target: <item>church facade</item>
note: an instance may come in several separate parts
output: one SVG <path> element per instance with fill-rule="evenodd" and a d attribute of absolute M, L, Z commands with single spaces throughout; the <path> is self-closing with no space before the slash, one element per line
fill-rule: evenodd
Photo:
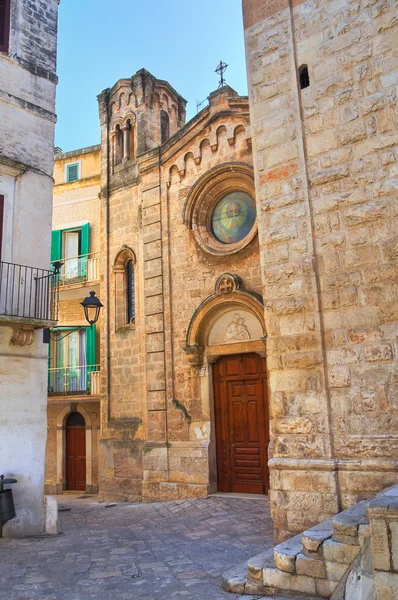
<path fill-rule="evenodd" d="M 203 496 L 213 491 L 266 493 L 269 485 L 267 472 L 268 428 L 267 380 L 265 366 L 265 333 L 248 100 L 226 86 L 209 96 L 209 105 L 185 125 L 185 101 L 169 84 L 142 70 L 98 96 L 102 134 L 101 207 L 102 234 L 101 253 L 104 283 L 101 346 L 101 408 L 102 430 L 99 457 L 100 489 L 109 499 L 154 501 Z"/>

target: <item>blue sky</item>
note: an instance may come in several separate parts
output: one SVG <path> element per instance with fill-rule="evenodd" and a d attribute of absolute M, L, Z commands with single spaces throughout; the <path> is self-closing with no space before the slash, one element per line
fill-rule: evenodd
<path fill-rule="evenodd" d="M 141 68 L 145 68 L 158 78 L 167 80 L 188 101 L 187 114 L 188 119 L 196 114 L 196 101 L 205 99 L 211 91 L 217 88 L 218 80 L 214 70 L 221 59 L 230 65 L 226 74 L 227 83 L 244 96 L 247 92 L 241 6 L 241 0 L 115 0 L 111 3 L 107 0 L 62 0 L 59 12 L 58 71 L 56 145 L 67 151 L 99 143 L 100 136 L 96 96 L 104 89 L 113 85 L 118 79 L 129 77 Z"/>

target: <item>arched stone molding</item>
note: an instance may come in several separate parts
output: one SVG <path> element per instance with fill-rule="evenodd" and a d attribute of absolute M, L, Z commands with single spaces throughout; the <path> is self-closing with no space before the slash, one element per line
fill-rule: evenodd
<path fill-rule="evenodd" d="M 71 402 L 68 406 L 64 407 L 60 412 L 57 419 L 57 446 L 56 450 L 57 462 L 57 477 L 56 481 L 57 493 L 63 493 L 66 483 L 66 432 L 65 425 L 67 417 L 73 412 L 78 412 L 85 418 L 86 438 L 86 493 L 92 493 L 93 481 L 92 434 L 92 420 L 87 410 L 80 404 Z"/>
<path fill-rule="evenodd" d="M 132 260 L 135 269 L 136 263 L 136 256 L 133 250 L 124 244 L 116 255 L 113 267 L 114 279 L 115 315 L 115 330 L 117 331 L 121 329 L 134 327 L 134 323 L 128 323 L 127 314 L 127 265 L 130 260 Z"/>
<path fill-rule="evenodd" d="M 121 123 L 121 127 L 123 128 L 126 127 L 129 121 L 131 125 L 134 125 L 136 121 L 136 117 L 135 113 L 129 112 L 123 119 Z"/>
<path fill-rule="evenodd" d="M 136 263 L 136 256 L 134 252 L 129 246 L 123 245 L 120 249 L 116 255 L 114 262 L 113 268 L 114 272 L 121 268 L 124 269 L 126 264 L 128 260 L 132 259 L 135 265 Z"/>
<path fill-rule="evenodd" d="M 246 247 L 257 236 L 257 220 L 250 232 L 242 239 L 236 242 L 227 244 L 220 242 L 212 232 L 211 221 L 211 216 L 214 208 L 220 199 L 229 193 L 238 191 L 247 193 L 255 200 L 255 190 L 253 170 L 250 165 L 238 162 L 232 162 L 219 165 L 211 169 L 201 177 L 192 187 L 187 197 L 183 210 L 183 222 L 193 231 L 196 240 L 203 250 L 214 255 L 228 255 L 236 253 Z"/>
<path fill-rule="evenodd" d="M 225 273 L 217 279 L 214 293 L 204 300 L 194 312 L 187 331 L 185 351 L 192 367 L 199 368 L 203 365 L 205 355 L 208 362 L 214 362 L 211 357 L 246 352 L 256 352 L 264 354 L 264 345 L 266 334 L 264 316 L 264 308 L 261 296 L 252 291 L 241 289 L 241 279 L 236 275 Z M 224 314 L 240 310 L 251 315 L 257 320 L 261 327 L 261 335 L 256 339 L 243 339 L 232 344 L 224 343 L 211 346 L 208 344 L 209 334 L 216 321 Z"/>

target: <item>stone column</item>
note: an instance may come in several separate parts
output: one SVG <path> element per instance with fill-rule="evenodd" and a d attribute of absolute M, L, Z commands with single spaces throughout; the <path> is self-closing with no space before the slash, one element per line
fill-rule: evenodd
<path fill-rule="evenodd" d="M 124 162 L 129 160 L 130 158 L 130 129 L 126 126 L 122 129 L 123 135 L 123 160 Z"/>

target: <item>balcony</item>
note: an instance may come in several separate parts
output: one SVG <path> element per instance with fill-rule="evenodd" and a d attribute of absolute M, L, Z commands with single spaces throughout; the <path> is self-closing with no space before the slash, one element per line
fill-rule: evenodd
<path fill-rule="evenodd" d="M 92 282 L 99 281 L 100 277 L 100 253 L 92 253 L 74 257 L 61 259 L 63 263 L 60 273 L 59 280 L 59 284 L 61 288 L 67 286 Z"/>
<path fill-rule="evenodd" d="M 39 327 L 57 320 L 58 314 L 58 276 L 51 271 L 7 262 L 0 262 L 0 322 L 15 323 L 21 323 Z"/>
<path fill-rule="evenodd" d="M 85 365 L 85 366 L 50 368 L 48 371 L 48 397 L 61 396 L 98 396 L 100 393 L 100 365 Z"/>

